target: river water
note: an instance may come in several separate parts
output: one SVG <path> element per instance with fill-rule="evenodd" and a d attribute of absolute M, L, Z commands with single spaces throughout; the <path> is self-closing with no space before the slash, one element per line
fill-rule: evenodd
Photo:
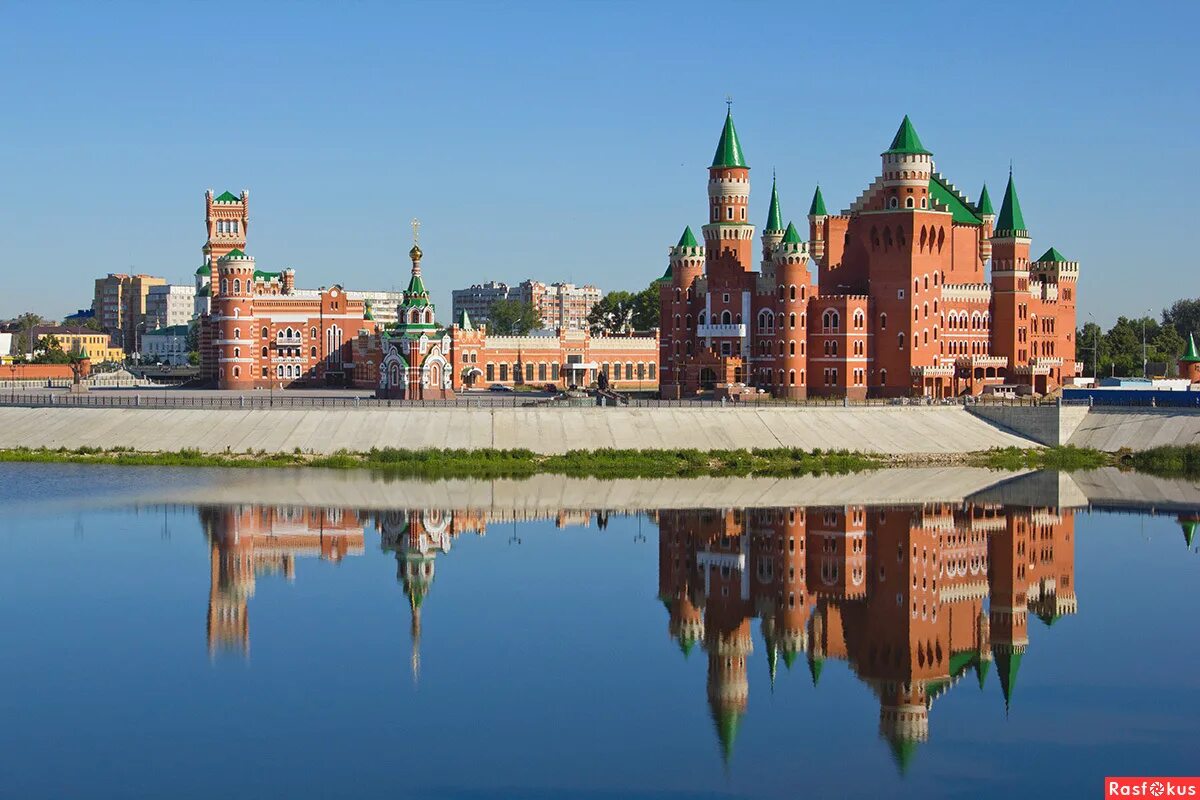
<path fill-rule="evenodd" d="M 1194 775 L 1200 719 L 1200 642 L 1196 635 L 1200 486 L 1110 474 L 1086 476 L 958 474 L 967 485 L 923 471 L 785 482 L 511 482 L 423 485 L 362 475 L 0 464 L 0 610 L 0 797 L 416 797 L 443 798 L 939 797 L 1100 797 L 1105 775 Z"/>

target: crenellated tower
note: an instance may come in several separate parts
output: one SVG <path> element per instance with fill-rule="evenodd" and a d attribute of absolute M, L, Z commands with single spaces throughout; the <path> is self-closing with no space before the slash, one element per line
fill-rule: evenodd
<path fill-rule="evenodd" d="M 730 111 L 727 115 L 712 163 L 709 169 L 708 191 L 710 211 L 709 222 L 703 229 L 709 273 L 725 268 L 751 269 L 754 226 L 748 222 L 749 191 L 749 173 Z"/>
<path fill-rule="evenodd" d="M 889 148 L 882 153 L 882 177 L 886 209 L 923 209 L 929 207 L 929 184 L 933 169 L 932 153 L 924 148 L 909 118 L 906 114 Z"/>
<path fill-rule="evenodd" d="M 773 254 L 775 249 L 782 241 L 786 231 L 783 225 L 776 182 L 773 177 L 770 205 L 769 206 L 767 222 L 762 234 L 762 252 L 761 273 L 766 278 L 771 278 L 774 267 Z"/>
<path fill-rule="evenodd" d="M 210 189 L 205 192 L 206 208 L 205 220 L 207 239 L 202 249 L 205 261 L 210 269 L 210 289 L 215 297 L 219 289 L 217 274 L 219 261 L 227 254 L 234 250 L 245 251 L 247 244 L 248 216 L 248 191 L 243 190 L 239 196 L 227 191 L 215 197 Z"/>
<path fill-rule="evenodd" d="M 1028 332 L 1030 267 L 1029 258 L 1031 240 L 1024 220 L 1011 171 L 991 241 L 992 245 L 992 354 L 1007 357 L 1010 371 L 1028 362 L 1029 354 Z"/>
<path fill-rule="evenodd" d="M 992 249 L 991 238 L 994 234 L 995 214 L 987 187 L 985 182 L 982 188 L 977 206 L 978 212 L 983 225 L 979 241 L 979 253 L 980 261 L 985 264 L 992 256 Z"/>
<path fill-rule="evenodd" d="M 693 290 L 694 282 L 704 274 L 705 250 L 699 243 L 688 225 L 676 245 L 670 248 L 668 269 L 659 281 L 660 317 L 660 386 L 666 391 L 677 391 L 679 380 L 675 363 L 677 358 L 690 352 L 692 327 L 688 322 L 693 319 L 693 306 L 699 305 Z"/>
<path fill-rule="evenodd" d="M 217 335 L 214 343 L 217 354 L 218 386 L 223 389 L 254 388 L 254 368 L 257 363 L 253 349 L 258 342 L 255 336 L 254 291 L 255 259 L 239 249 L 234 249 L 223 255 L 217 263 L 217 275 L 212 306 L 216 324 Z"/>
<path fill-rule="evenodd" d="M 813 258 L 820 262 L 824 259 L 827 234 L 828 213 L 819 184 L 815 189 L 808 215 L 810 226 L 810 251 Z"/>
<path fill-rule="evenodd" d="M 778 395 L 793 398 L 806 397 L 807 325 L 807 304 L 815 289 L 808 265 L 809 257 L 807 244 L 803 242 L 794 224 L 789 223 L 781 242 L 774 252 L 774 271 L 776 283 L 776 334 L 778 338 L 775 359 L 775 383 Z"/>

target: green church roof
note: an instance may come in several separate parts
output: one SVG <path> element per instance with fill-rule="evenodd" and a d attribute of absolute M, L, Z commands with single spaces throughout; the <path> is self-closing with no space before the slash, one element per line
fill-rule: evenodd
<path fill-rule="evenodd" d="M 970 666 L 975 659 L 977 655 L 974 651 L 969 650 L 951 654 L 949 661 L 949 675 L 956 676 Z"/>
<path fill-rule="evenodd" d="M 1003 199 L 1000 213 L 996 223 L 996 234 L 1012 235 L 1026 237 L 1028 233 L 1016 192 L 1013 177 L 1011 171 Z"/>
<path fill-rule="evenodd" d="M 1187 350 L 1181 359 L 1181 361 L 1189 363 L 1195 363 L 1200 362 L 1200 350 L 1199 352 L 1194 338 L 1194 334 L 1189 334 Z"/>
<path fill-rule="evenodd" d="M 995 214 L 985 182 L 981 191 L 979 201 L 977 206 L 980 215 L 993 215 Z"/>
<path fill-rule="evenodd" d="M 782 242 L 790 244 L 798 244 L 803 241 L 793 223 L 789 222 Z"/>
<path fill-rule="evenodd" d="M 699 245 L 690 227 L 691 226 L 686 226 L 684 231 L 676 247 L 699 247 Z"/>
<path fill-rule="evenodd" d="M 427 293 L 420 275 L 414 273 L 405 292 L 405 301 L 407 305 L 423 305 L 427 304 Z"/>
<path fill-rule="evenodd" d="M 214 202 L 219 202 L 223 203 L 230 202 L 238 202 L 241 198 L 228 191 L 226 191 L 214 199 Z"/>
<path fill-rule="evenodd" d="M 819 184 L 815 190 L 809 211 L 809 216 L 827 216 L 826 206 L 821 191 Z"/>
<path fill-rule="evenodd" d="M 737 135 L 730 110 L 727 114 L 721 136 L 719 140 L 711 167 L 716 168 L 747 167 Z"/>
<path fill-rule="evenodd" d="M 364 309 L 364 320 L 373 321 L 374 318 L 371 301 L 366 301 Z"/>
<path fill-rule="evenodd" d="M 982 221 L 969 206 L 965 204 L 961 198 L 935 177 L 930 179 L 929 186 L 930 193 L 935 202 L 946 207 L 952 214 L 952 221 L 956 223 L 974 225 L 981 225 Z"/>
<path fill-rule="evenodd" d="M 1055 248 L 1051 247 L 1036 261 L 1041 262 L 1067 262 L 1068 260 L 1058 251 Z"/>
<path fill-rule="evenodd" d="M 767 223 L 764 230 L 770 231 L 783 230 L 783 226 L 779 204 L 778 194 L 775 180 L 773 178 L 771 198 L 769 207 Z"/>
<path fill-rule="evenodd" d="M 890 147 L 884 154 L 908 154 L 931 155 L 933 154 L 924 148 L 908 116 L 905 115 Z"/>

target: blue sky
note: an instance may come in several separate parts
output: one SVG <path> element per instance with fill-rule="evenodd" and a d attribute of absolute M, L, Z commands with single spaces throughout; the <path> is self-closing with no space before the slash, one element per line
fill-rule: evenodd
<path fill-rule="evenodd" d="M 1107 321 L 1200 293 L 1194 245 L 1196 152 L 1200 94 L 1190 37 L 1200 19 L 1197 4 L 945 3 L 768 4 L 514 3 L 69 4 L 12 2 L 0 5 L 0 96 L 4 109 L 0 156 L 0 249 L 5 280 L 0 317 L 31 309 L 53 317 L 90 304 L 93 277 L 133 269 L 184 282 L 201 261 L 204 189 L 251 190 L 250 251 L 264 268 L 295 267 L 301 286 L 402 287 L 407 280 L 411 217 L 421 218 L 426 282 L 448 318 L 450 289 L 489 279 L 592 282 L 604 289 L 643 287 L 666 267 L 666 251 L 686 225 L 704 223 L 706 174 L 729 96 L 751 172 L 753 221 L 765 221 L 771 170 L 778 172 L 784 215 L 800 224 L 818 180 L 831 210 L 845 208 L 870 181 L 903 114 L 909 113 L 939 169 L 974 199 L 986 179 L 998 204 L 1011 158 L 1036 254 L 1051 245 L 1081 263 L 1080 315 Z"/>

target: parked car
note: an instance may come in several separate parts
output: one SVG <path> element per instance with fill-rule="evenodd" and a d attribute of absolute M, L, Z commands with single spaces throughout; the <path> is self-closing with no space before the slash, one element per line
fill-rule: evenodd
<path fill-rule="evenodd" d="M 494 383 L 488 386 L 488 390 L 492 392 L 512 392 L 514 391 L 512 387 L 504 384 Z"/>

